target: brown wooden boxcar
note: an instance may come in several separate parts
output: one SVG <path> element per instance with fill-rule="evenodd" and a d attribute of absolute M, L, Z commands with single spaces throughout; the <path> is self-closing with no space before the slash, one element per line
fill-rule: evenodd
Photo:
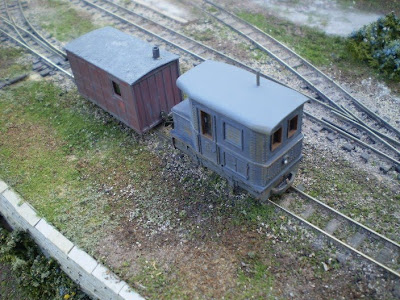
<path fill-rule="evenodd" d="M 182 101 L 182 94 L 176 86 L 176 80 L 179 75 L 179 56 L 154 47 L 150 44 L 111 27 L 105 27 L 88 33 L 67 44 L 65 48 L 67 53 L 79 92 L 84 96 L 104 109 L 139 133 L 143 133 L 161 122 L 161 112 L 169 113 L 172 107 Z"/>

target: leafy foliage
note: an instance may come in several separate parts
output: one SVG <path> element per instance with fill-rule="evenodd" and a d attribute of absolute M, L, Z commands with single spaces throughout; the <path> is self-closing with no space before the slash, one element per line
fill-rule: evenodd
<path fill-rule="evenodd" d="M 400 79 L 400 20 L 393 12 L 384 17 L 379 19 L 373 23 L 365 26 L 350 35 L 348 44 L 350 50 L 356 58 L 366 61 L 373 67 L 377 68 L 391 79 L 395 80 Z"/>
<path fill-rule="evenodd" d="M 89 299 L 70 278 L 63 273 L 56 261 L 52 259 L 48 259 L 43 255 L 27 233 L 19 231 L 14 231 L 10 233 L 0 226 L 0 262 L 5 262 L 11 265 L 12 270 L 15 274 L 19 285 L 23 287 L 27 294 L 33 299 Z"/>

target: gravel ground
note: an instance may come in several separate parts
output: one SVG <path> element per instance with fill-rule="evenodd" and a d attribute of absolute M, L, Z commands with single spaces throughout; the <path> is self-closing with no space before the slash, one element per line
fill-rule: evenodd
<path fill-rule="evenodd" d="M 115 186 L 104 188 L 104 194 L 109 195 L 112 188 L 112 198 L 116 201 L 126 200 L 129 204 L 114 213 L 121 216 L 116 231 L 107 232 L 105 240 L 95 246 L 96 256 L 102 259 L 143 294 L 155 298 L 152 291 L 153 281 L 160 276 L 167 278 L 160 285 L 163 292 L 172 287 L 180 290 L 189 298 L 233 298 L 246 292 L 249 287 L 237 285 L 238 270 L 250 278 L 255 277 L 256 259 L 268 267 L 265 274 L 270 274 L 275 279 L 270 292 L 275 297 L 302 299 L 355 299 L 359 298 L 388 299 L 400 297 L 399 283 L 375 267 L 351 257 L 344 265 L 337 262 L 337 249 L 328 243 L 319 251 L 311 246 L 319 237 L 277 211 L 266 220 L 262 214 L 256 216 L 256 221 L 245 221 L 252 211 L 265 211 L 243 193 L 234 195 L 225 181 L 217 177 L 213 173 L 195 165 L 168 144 L 162 143 L 157 135 L 149 134 L 139 141 L 145 150 L 153 153 L 157 159 L 151 162 L 149 179 L 136 186 L 125 182 L 117 182 Z M 305 185 L 307 189 L 332 192 L 336 208 L 351 212 L 352 206 L 362 206 L 370 210 L 366 216 L 356 211 L 352 217 L 373 225 L 379 230 L 395 238 L 399 229 L 398 198 L 400 188 L 397 173 L 391 172 L 384 174 L 379 170 L 380 160 L 372 155 L 369 163 L 362 162 L 359 148 L 352 152 L 344 152 L 340 146 L 344 141 L 337 137 L 332 143 L 326 139 L 327 133 L 313 130 L 314 125 L 305 120 L 304 127 L 305 138 L 304 157 L 296 183 Z M 180 30 L 189 34 L 202 37 L 206 43 L 222 51 L 228 52 L 277 78 L 299 87 L 300 83 L 291 81 L 289 74 L 266 57 L 256 60 L 253 49 L 244 46 L 239 38 L 219 26 L 202 19 L 188 24 Z M 393 125 L 400 127 L 398 120 L 400 109 L 394 109 L 392 105 L 400 103 L 398 96 L 392 94 L 385 85 L 369 78 L 364 78 L 356 82 L 341 75 L 341 71 L 332 67 L 324 70 L 375 110 L 389 118 Z M 339 189 L 337 181 L 327 182 L 318 177 L 326 170 L 331 173 L 354 181 L 362 188 L 379 186 L 380 192 L 371 194 L 368 199 L 354 197 L 358 189 Z M 372 211 L 379 201 L 379 211 L 390 213 L 395 217 L 388 223 Z M 71 81 L 55 76 L 55 82 L 67 89 L 72 88 Z M 321 193 L 322 201 L 332 201 Z M 94 186 L 104 186 L 104 182 L 95 182 Z M 265 298 L 265 288 L 260 296 Z"/>
<path fill-rule="evenodd" d="M 365 13 L 351 7 L 344 8 L 341 4 L 335 1 L 323 0 L 277 1 L 275 0 L 253 0 L 253 2 L 264 8 L 266 10 L 271 11 L 278 16 L 300 25 L 315 27 L 329 34 L 340 35 L 345 36 L 356 30 L 364 25 L 368 24 L 377 20 L 382 15 L 371 13 Z"/>

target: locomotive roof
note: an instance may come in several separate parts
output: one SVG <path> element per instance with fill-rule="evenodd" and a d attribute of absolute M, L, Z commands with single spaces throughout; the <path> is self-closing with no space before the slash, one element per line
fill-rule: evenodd
<path fill-rule="evenodd" d="M 264 78 L 260 78 L 260 86 L 256 86 L 256 77 L 254 74 L 231 65 L 213 61 L 207 61 L 189 70 L 178 78 L 177 83 L 178 87 L 192 99 L 215 111 L 224 115 L 246 126 L 255 131 L 268 134 L 285 118 L 292 112 L 305 103 L 309 98 L 291 89 Z"/>
<path fill-rule="evenodd" d="M 160 48 L 160 59 L 153 59 L 152 53 L 153 45 L 136 38 L 111 27 L 105 27 L 90 32 L 72 41 L 65 46 L 66 50 L 80 57 L 94 65 L 104 70 L 117 78 L 130 84 L 132 84 L 145 75 L 154 69 L 166 64 L 179 58 L 178 56 Z"/>

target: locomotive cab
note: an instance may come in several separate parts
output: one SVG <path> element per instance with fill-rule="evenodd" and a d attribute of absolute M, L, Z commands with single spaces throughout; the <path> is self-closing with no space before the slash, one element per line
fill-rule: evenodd
<path fill-rule="evenodd" d="M 178 87 L 189 97 L 172 109 L 174 121 L 174 129 L 171 133 L 175 146 L 188 154 L 195 160 L 226 178 L 231 185 L 242 187 L 258 198 L 266 198 L 272 193 L 282 193 L 292 184 L 301 157 L 302 141 L 303 137 L 301 130 L 304 103 L 307 101 L 307 97 L 281 85 L 263 78 L 258 86 L 253 74 L 233 66 L 213 61 L 206 61 L 179 77 L 177 81 Z"/>

